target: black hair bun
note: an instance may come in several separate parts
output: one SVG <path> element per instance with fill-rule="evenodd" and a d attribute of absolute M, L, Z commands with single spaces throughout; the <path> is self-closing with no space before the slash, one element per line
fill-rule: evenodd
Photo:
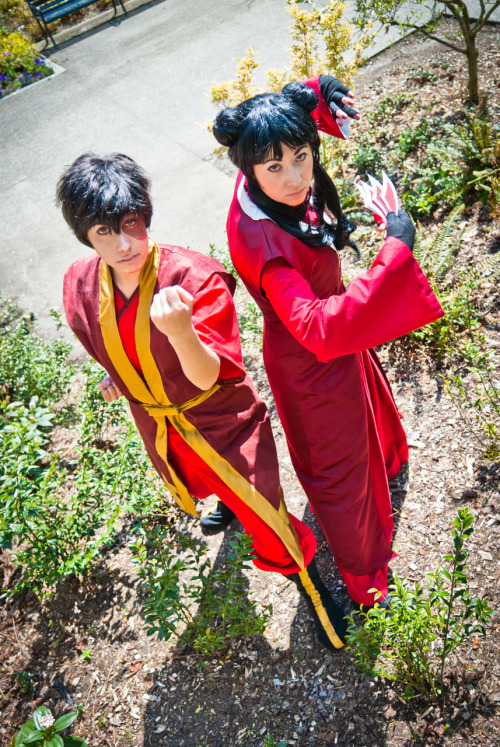
<path fill-rule="evenodd" d="M 214 120 L 213 133 L 218 142 L 222 145 L 227 147 L 231 147 L 237 142 L 239 130 L 242 121 L 242 117 L 237 108 L 226 108 L 220 111 Z"/>
<path fill-rule="evenodd" d="M 308 85 L 298 82 L 290 82 L 282 90 L 282 94 L 291 100 L 306 111 L 310 113 L 318 106 L 318 98 L 315 92 Z"/>

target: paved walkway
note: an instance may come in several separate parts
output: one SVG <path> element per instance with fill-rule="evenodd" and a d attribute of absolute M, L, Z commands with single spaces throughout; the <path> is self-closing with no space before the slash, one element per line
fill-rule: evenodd
<path fill-rule="evenodd" d="M 101 26 L 50 54 L 67 72 L 0 103 L 0 218 L 1 224 L 0 289 L 5 295 L 17 299 L 24 310 L 37 312 L 42 328 L 53 334 L 48 309 L 61 309 L 62 278 L 67 265 L 87 250 L 72 237 L 54 204 L 54 189 L 63 168 L 84 151 L 92 150 L 99 153 L 122 151 L 136 159 L 152 176 L 155 211 L 151 234 L 157 239 L 207 252 L 210 243 L 224 246 L 226 210 L 232 195 L 234 179 L 209 159 L 215 141 L 203 127 L 215 114 L 206 94 L 212 82 L 230 79 L 235 73 L 235 58 L 243 56 L 250 45 L 257 51 L 264 69 L 285 66 L 289 19 L 284 0 L 164 0 L 138 8 L 125 20 Z M 382 34 L 372 54 L 391 39 Z"/>

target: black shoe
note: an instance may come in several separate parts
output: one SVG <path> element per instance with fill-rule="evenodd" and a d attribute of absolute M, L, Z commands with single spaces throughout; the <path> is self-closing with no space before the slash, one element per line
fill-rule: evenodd
<path fill-rule="evenodd" d="M 356 611 L 367 612 L 375 607 L 377 603 L 379 607 L 385 610 L 387 615 L 392 615 L 393 611 L 392 607 L 395 602 L 397 598 L 392 594 L 389 594 L 380 601 L 376 600 L 375 604 L 371 605 L 366 605 L 353 602 L 353 605 Z"/>
<path fill-rule="evenodd" d="M 348 624 L 345 618 L 346 613 L 340 606 L 336 604 L 320 577 L 313 559 L 306 569 L 298 573 L 289 575 L 286 577 L 295 583 L 305 600 L 313 617 L 319 641 L 327 648 L 333 650 L 342 648 L 345 643 Z"/>
<path fill-rule="evenodd" d="M 235 517 L 235 513 L 219 500 L 218 500 L 216 508 L 211 512 L 201 516 L 201 525 L 203 534 L 215 534 L 225 529 L 232 521 Z"/>

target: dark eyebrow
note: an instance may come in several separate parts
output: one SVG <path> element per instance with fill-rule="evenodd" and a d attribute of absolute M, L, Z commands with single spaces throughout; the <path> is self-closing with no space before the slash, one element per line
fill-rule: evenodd
<path fill-rule="evenodd" d="M 264 164 L 270 161 L 281 161 L 282 159 L 283 158 L 272 155 L 264 159 L 261 164 Z M 302 149 L 307 147 L 307 143 L 304 143 L 300 145 L 293 151 L 294 155 L 297 155 Z"/>

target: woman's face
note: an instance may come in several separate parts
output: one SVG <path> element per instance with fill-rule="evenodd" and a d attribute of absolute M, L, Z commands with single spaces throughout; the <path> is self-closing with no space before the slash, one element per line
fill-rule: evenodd
<path fill-rule="evenodd" d="M 281 143 L 283 157 L 279 160 L 272 158 L 254 166 L 254 175 L 262 191 L 270 198 L 278 202 L 291 206 L 297 206 L 304 202 L 312 180 L 313 168 L 313 156 L 311 146 L 307 143 L 291 149 L 287 144 Z"/>

